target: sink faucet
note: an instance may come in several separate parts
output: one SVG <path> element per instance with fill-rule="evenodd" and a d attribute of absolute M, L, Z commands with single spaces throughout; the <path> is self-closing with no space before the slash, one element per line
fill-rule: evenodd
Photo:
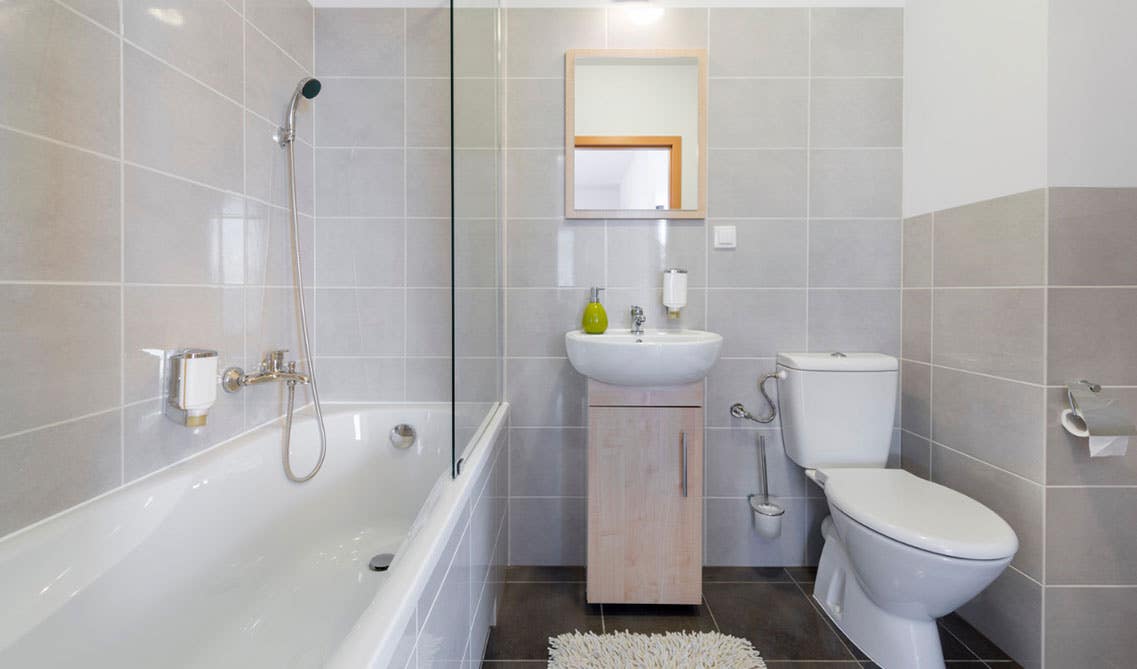
<path fill-rule="evenodd" d="M 644 333 L 643 326 L 646 320 L 642 307 L 634 305 L 630 308 L 631 321 L 632 325 L 631 334 L 636 335 L 641 335 Z"/>
<path fill-rule="evenodd" d="M 222 376 L 222 387 L 229 392 L 235 392 L 242 387 L 275 381 L 286 383 L 291 386 L 308 384 L 310 380 L 309 376 L 296 371 L 296 361 L 284 362 L 284 356 L 287 350 L 273 350 L 266 353 L 257 371 L 247 374 L 240 367 L 231 367 L 225 370 Z"/>

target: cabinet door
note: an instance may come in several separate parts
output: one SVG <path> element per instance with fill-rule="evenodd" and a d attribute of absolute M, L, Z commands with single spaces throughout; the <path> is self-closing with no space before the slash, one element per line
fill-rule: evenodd
<path fill-rule="evenodd" d="M 593 407 L 589 408 L 588 595 L 589 602 L 697 604 L 701 602 L 703 427 L 701 407 Z"/>

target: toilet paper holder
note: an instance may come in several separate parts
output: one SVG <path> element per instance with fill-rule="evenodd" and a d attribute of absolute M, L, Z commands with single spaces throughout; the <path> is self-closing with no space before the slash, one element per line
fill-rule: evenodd
<path fill-rule="evenodd" d="M 1062 427 L 1073 436 L 1087 439 L 1091 457 L 1125 455 L 1130 437 L 1137 436 L 1137 427 L 1127 412 L 1121 408 L 1118 400 L 1103 392 L 1101 385 L 1088 380 L 1068 381 L 1066 386 L 1068 406 L 1059 416 Z"/>

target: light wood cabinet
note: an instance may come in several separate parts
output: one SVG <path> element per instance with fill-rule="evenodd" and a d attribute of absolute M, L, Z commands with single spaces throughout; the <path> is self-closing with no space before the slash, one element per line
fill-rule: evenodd
<path fill-rule="evenodd" d="M 639 603 L 696 604 L 701 603 L 703 459 L 703 382 L 670 388 L 622 388 L 589 380 L 587 600 L 592 603 Z"/>

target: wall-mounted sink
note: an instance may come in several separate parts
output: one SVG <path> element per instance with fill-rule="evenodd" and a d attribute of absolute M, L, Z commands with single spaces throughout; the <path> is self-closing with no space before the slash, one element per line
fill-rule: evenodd
<path fill-rule="evenodd" d="M 609 384 L 627 386 L 661 386 L 691 383 L 702 380 L 718 358 L 722 347 L 722 336 L 715 333 L 695 330 L 645 330 L 643 334 L 632 335 L 630 330 L 612 330 L 600 335 L 590 335 L 578 330 L 566 333 L 565 338 L 569 360 L 577 371 L 595 380 Z"/>

